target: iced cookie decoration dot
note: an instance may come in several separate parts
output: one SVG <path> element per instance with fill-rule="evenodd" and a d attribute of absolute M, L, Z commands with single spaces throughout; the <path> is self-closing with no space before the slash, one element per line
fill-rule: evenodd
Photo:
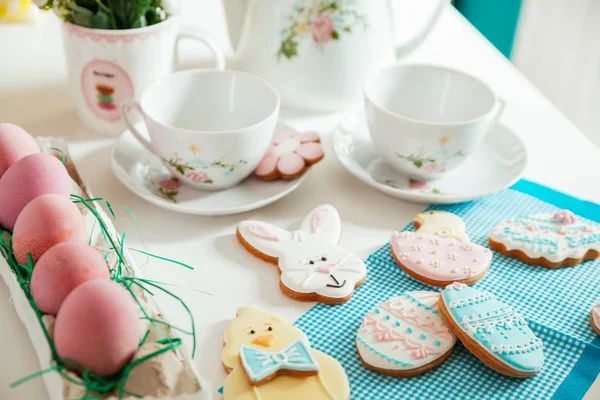
<path fill-rule="evenodd" d="M 224 382 L 224 400 L 249 399 L 263 400 L 278 399 L 304 399 L 347 400 L 350 396 L 348 379 L 342 366 L 332 357 L 311 348 L 308 339 L 304 333 L 278 316 L 252 306 L 248 306 L 238 309 L 236 318 L 226 328 L 224 338 L 224 348 L 222 354 L 222 363 L 229 374 Z"/>
<path fill-rule="evenodd" d="M 311 212 L 304 220 L 299 229 L 291 232 L 269 224 L 257 221 L 243 221 L 238 225 L 236 235 L 241 244 L 253 255 L 265 261 L 278 265 L 280 273 L 280 288 L 287 295 L 297 300 L 306 301 L 317 301 L 328 304 L 339 304 L 349 301 L 354 291 L 366 280 L 366 268 L 363 262 L 356 256 L 337 246 L 341 233 L 341 221 L 338 211 L 330 205 L 322 205 Z"/>
<path fill-rule="evenodd" d="M 510 306 L 497 299 L 492 293 L 462 284 L 457 282 L 450 285 L 442 292 L 439 308 L 443 318 L 466 348 L 489 367 L 502 374 L 515 377 L 526 378 L 536 374 L 542 367 L 544 363 L 543 342 L 532 332 L 523 316 Z"/>
<path fill-rule="evenodd" d="M 598 301 L 594 306 L 591 312 L 591 325 L 594 331 L 599 335 L 600 335 L 600 301 Z"/>
<path fill-rule="evenodd" d="M 466 235 L 464 222 L 457 216 L 451 213 L 436 211 L 431 211 L 416 215 L 414 222 L 418 230 L 414 232 L 394 232 L 390 242 L 391 252 L 397 264 L 408 274 L 416 280 L 431 286 L 444 287 L 453 282 L 472 284 L 480 280 L 486 275 L 492 260 L 492 252 L 488 249 L 474 243 L 470 243 Z"/>
<path fill-rule="evenodd" d="M 451 354 L 457 339 L 443 319 L 438 309 L 439 293 L 426 291 L 419 291 L 407 293 L 376 305 L 364 318 L 356 336 L 356 345 L 361 360 L 366 367 L 380 373 L 391 376 L 404 377 L 420 375 L 440 365 Z"/>
<path fill-rule="evenodd" d="M 275 138 L 272 145 L 268 149 L 266 154 L 256 168 L 255 173 L 257 177 L 263 180 L 272 180 L 281 177 L 287 179 L 295 178 L 301 176 L 306 170 L 308 166 L 315 164 L 324 158 L 324 154 L 319 135 L 315 132 L 306 132 L 298 133 L 289 131 L 282 133 Z"/>
<path fill-rule="evenodd" d="M 545 214 L 534 214 L 517 217 L 501 222 L 490 232 L 489 239 L 490 247 L 507 256 L 516 258 L 528 264 L 543 266 L 547 268 L 559 268 L 565 266 L 575 266 L 586 260 L 597 259 L 600 255 L 600 226 L 583 220 L 568 210 L 563 210 L 555 213 Z"/>

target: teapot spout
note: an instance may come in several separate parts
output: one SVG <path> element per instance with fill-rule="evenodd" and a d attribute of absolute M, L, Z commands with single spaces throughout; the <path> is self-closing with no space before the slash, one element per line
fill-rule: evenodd
<path fill-rule="evenodd" d="M 237 50 L 243 31 L 245 17 L 247 10 L 249 0 L 222 0 L 226 17 L 228 32 L 231 44 L 234 50 Z"/>
<path fill-rule="evenodd" d="M 439 0 L 436 8 L 425 25 L 415 34 L 409 40 L 397 47 L 396 54 L 396 58 L 399 59 L 405 57 L 419 46 L 434 28 L 446 8 L 447 4 L 451 2 L 448 0 Z M 390 3 L 390 9 L 393 10 L 393 9 Z"/>

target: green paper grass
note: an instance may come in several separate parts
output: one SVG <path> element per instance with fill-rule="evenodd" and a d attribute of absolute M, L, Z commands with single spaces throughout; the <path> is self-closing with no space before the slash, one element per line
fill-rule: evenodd
<path fill-rule="evenodd" d="M 164 345 L 161 349 L 131 362 L 119 373 L 109 378 L 103 378 L 84 368 L 73 360 L 60 358 L 42 319 L 44 314 L 38 308 L 31 294 L 30 286 L 31 276 L 36 264 L 28 253 L 28 264 L 20 264 L 14 259 L 11 232 L 0 227 L 0 253 L 6 260 L 31 306 L 36 316 L 45 336 L 53 358 L 52 365 L 48 368 L 38 371 L 12 383 L 11 388 L 15 387 L 54 371 L 70 382 L 85 387 L 85 393 L 81 400 L 102 399 L 91 394 L 96 393 L 104 395 L 114 391 L 118 393 L 119 400 L 126 395 L 141 398 L 142 396 L 125 390 L 127 380 L 132 370 L 138 365 L 163 353 L 173 350 L 182 345 L 181 338 L 170 338 L 161 327 L 165 326 L 175 331 L 192 336 L 193 343 L 192 358 L 195 356 L 196 340 L 194 319 L 190 309 L 182 299 L 162 286 L 173 286 L 156 281 L 133 276 L 133 271 L 125 261 L 124 255 L 126 234 L 122 235 L 117 242 L 114 238 L 94 203 L 100 202 L 105 204 L 114 221 L 116 217 L 112 207 L 108 201 L 102 198 L 87 199 L 76 195 L 71 195 L 72 201 L 77 204 L 82 204 L 96 219 L 92 228 L 92 232 L 99 227 L 103 238 L 104 259 L 107 260 L 109 249 L 114 250 L 118 258 L 117 266 L 111 271 L 111 279 L 125 287 L 129 292 L 142 311 L 143 318 L 148 320 L 150 324 L 162 337 L 157 343 Z M 153 290 L 162 292 L 177 300 L 190 316 L 191 330 L 187 330 L 170 324 L 165 321 L 155 319 L 148 315 L 135 292 L 134 287 L 139 288 L 150 296 L 154 295 Z M 143 250 L 129 249 L 137 252 L 193 270 L 191 266 L 168 258 L 155 255 Z M 68 365 L 74 366 L 81 371 L 78 375 L 68 375 Z M 147 330 L 146 334 L 141 338 L 138 349 L 145 343 L 151 331 Z M 128 209 L 134 219 L 138 233 L 137 221 L 132 211 Z M 92 244 L 92 233 L 88 243 Z"/>

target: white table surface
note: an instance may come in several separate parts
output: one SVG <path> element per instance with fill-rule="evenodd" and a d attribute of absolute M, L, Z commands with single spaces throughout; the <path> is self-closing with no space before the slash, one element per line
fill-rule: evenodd
<path fill-rule="evenodd" d="M 187 289 L 176 289 L 191 307 L 196 323 L 198 346 L 196 361 L 200 373 L 211 382 L 216 392 L 226 377 L 220 361 L 223 330 L 239 306 L 254 304 L 282 315 L 293 322 L 314 304 L 297 302 L 282 294 L 278 287 L 278 275 L 274 267 L 252 257 L 237 243 L 233 234 L 238 220 L 252 218 L 291 227 L 316 206 L 323 203 L 333 204 L 340 211 L 344 225 L 340 245 L 365 258 L 388 240 L 392 231 L 406 225 L 423 206 L 402 202 L 374 191 L 351 176 L 336 160 L 330 143 L 330 133 L 340 115 L 305 115 L 284 110 L 282 118 L 297 129 L 315 129 L 323 134 L 327 156 L 298 190 L 273 205 L 241 215 L 209 218 L 183 215 L 163 210 L 138 198 L 117 181 L 110 169 L 108 153 L 113 139 L 101 138 L 86 130 L 78 120 L 69 95 L 58 19 L 49 14 L 38 25 L 0 26 L 0 120 L 16 123 L 35 135 L 56 135 L 71 138 L 73 155 L 84 179 L 95 195 L 110 199 L 113 205 L 126 205 L 135 211 L 146 246 L 151 252 L 180 260 L 196 267 L 194 271 L 152 260 L 142 268 L 148 278 L 190 288 L 212 292 L 212 297 Z M 522 136 L 531 155 L 525 177 L 579 197 L 600 203 L 600 151 L 586 137 L 467 22 L 453 9 L 449 8 L 433 33 L 410 59 L 438 63 L 461 68 L 488 81 L 509 104 L 503 122 Z M 11 304 L 7 287 L 0 283 L 0 399 L 48 399 L 42 379 L 35 380 L 13 390 L 8 387 L 11 382 L 40 369 L 36 355 L 25 330 Z M 231 53 L 219 0 L 184 1 L 184 19 L 211 32 L 218 44 Z M 118 229 L 128 232 L 129 246 L 141 247 L 132 218 L 123 209 L 117 209 Z M 186 46 L 182 49 L 184 66 L 207 65 L 206 52 Z M 165 299 L 161 306 L 177 324 L 186 326 L 186 316 L 176 305 Z M 412 13 L 402 17 L 400 38 L 409 31 L 418 19 Z M 600 378 L 586 395 L 586 400 L 600 397 Z M 415 12 L 427 13 L 426 4 L 414 2 Z"/>

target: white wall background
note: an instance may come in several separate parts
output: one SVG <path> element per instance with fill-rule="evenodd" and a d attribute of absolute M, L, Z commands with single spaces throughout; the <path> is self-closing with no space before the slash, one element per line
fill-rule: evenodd
<path fill-rule="evenodd" d="M 600 0 L 524 0 L 512 59 L 517 68 L 533 83 L 579 127 L 596 145 L 600 146 Z"/>

